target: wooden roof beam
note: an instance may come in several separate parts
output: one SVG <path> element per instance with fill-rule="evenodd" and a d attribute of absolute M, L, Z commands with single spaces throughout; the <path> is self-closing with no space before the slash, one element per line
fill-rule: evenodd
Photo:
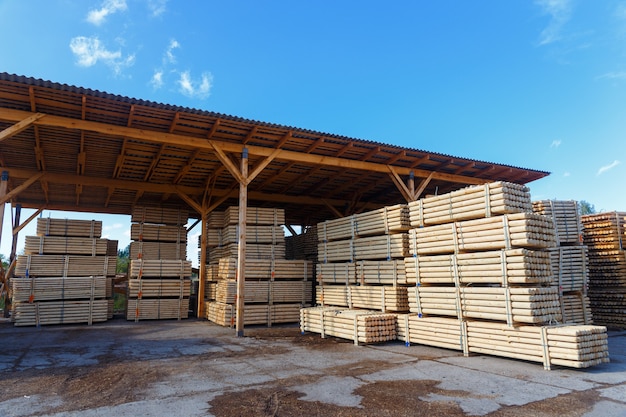
<path fill-rule="evenodd" d="M 0 198 L 0 204 L 4 204 L 9 201 L 14 197 L 18 195 L 32 184 L 37 181 L 43 177 L 44 173 L 39 172 L 30 176 L 21 184 L 17 187 L 13 189 Z M 12 178 L 11 170 L 4 168 L 3 167 L 3 171 L 9 171 L 9 178 Z"/>
<path fill-rule="evenodd" d="M 12 126 L 5 129 L 0 132 L 0 142 L 1 142 L 15 135 L 32 126 L 33 126 L 34 122 L 40 119 L 46 115 L 42 113 L 35 113 L 19 121 Z"/>
<path fill-rule="evenodd" d="M 211 140 L 195 137 L 125 127 L 96 122 L 86 121 L 58 116 L 47 115 L 35 121 L 35 125 L 62 127 L 70 129 L 80 129 L 97 132 L 103 134 L 136 139 L 159 143 L 169 143 L 178 146 L 185 146 L 206 149 L 213 149 L 216 144 L 225 152 L 241 153 L 243 149 L 243 144 Z M 293 151 L 281 150 L 275 158 L 279 159 L 314 164 L 384 173 L 388 172 L 387 165 L 360 160 L 346 159 L 323 155 L 309 154 Z M 467 184 L 483 184 L 485 180 L 469 177 L 440 173 L 435 174 L 437 180 L 456 182 Z M 0 111 L 0 120 L 21 120 L 28 116 L 32 113 L 3 108 Z M 269 156 L 274 150 L 270 148 L 258 146 L 248 146 L 250 155 Z M 422 170 L 405 167 L 394 167 L 400 175 L 407 175 L 412 170 L 419 176 L 427 176 L 431 170 Z M 378 149 L 373 149 L 375 154 Z"/>

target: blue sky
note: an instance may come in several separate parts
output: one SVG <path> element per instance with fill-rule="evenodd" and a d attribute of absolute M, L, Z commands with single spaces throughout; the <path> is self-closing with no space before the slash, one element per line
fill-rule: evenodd
<path fill-rule="evenodd" d="M 549 177 L 529 184 L 533 199 L 569 199 L 589 201 L 599 211 L 626 210 L 626 1 L 609 0 L 357 1 L 299 1 L 123 0 L 0 0 L 0 71 L 39 78 L 137 98 L 207 110 L 253 119 L 481 160 L 552 172 Z M 126 245 L 129 220 L 118 216 L 105 223 L 106 234 Z M 0 253 L 8 253 L 10 216 L 5 222 Z M 77 218 L 67 214 L 47 213 L 44 216 Z"/>

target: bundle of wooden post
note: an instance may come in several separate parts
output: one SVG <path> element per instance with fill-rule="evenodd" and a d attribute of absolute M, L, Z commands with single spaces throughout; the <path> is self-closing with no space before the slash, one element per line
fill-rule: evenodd
<path fill-rule="evenodd" d="M 543 363 L 547 370 L 553 365 L 577 368 L 585 368 L 608 362 L 608 348 L 606 327 L 589 325 L 533 326 L 525 326 L 511 327 L 504 324 L 482 321 L 466 321 L 469 352 L 501 356 Z"/>
<path fill-rule="evenodd" d="M 578 210 L 578 202 L 573 200 L 562 201 L 560 200 L 541 200 L 532 202 L 533 212 L 551 217 L 555 226 L 557 242 L 560 246 L 571 245 L 580 245 L 582 238 L 582 227 Z"/>
<path fill-rule="evenodd" d="M 316 303 L 320 305 L 367 309 L 385 312 L 389 311 L 398 312 L 408 311 L 409 307 L 409 303 L 407 287 L 397 286 L 381 286 L 359 285 L 320 285 L 316 287 Z"/>
<path fill-rule="evenodd" d="M 576 291 L 574 292 L 564 292 L 560 297 L 562 313 L 562 322 L 566 324 L 589 324 L 593 323 L 591 304 L 589 296 L 580 291 Z"/>
<path fill-rule="evenodd" d="M 128 299 L 126 315 L 127 320 L 164 319 L 180 319 L 188 317 L 190 290 L 191 262 L 186 260 L 187 230 L 185 225 L 188 220 L 188 211 L 179 209 L 143 206 L 134 208 L 131 218 L 131 261 L 129 271 L 130 278 L 127 295 Z"/>
<path fill-rule="evenodd" d="M 246 259 L 265 259 L 269 260 L 274 259 L 285 259 L 285 247 L 284 243 L 280 244 L 252 244 L 246 243 Z M 237 258 L 238 254 L 238 244 L 233 243 L 222 246 L 209 248 L 208 259 L 210 263 L 219 262 L 220 259 L 225 258 Z"/>
<path fill-rule="evenodd" d="M 396 339 L 396 315 L 380 313 L 364 310 L 349 310 L 325 307 L 313 307 L 300 309 L 300 327 L 302 333 L 307 332 L 320 333 L 322 338 L 330 336 L 351 340 L 357 345 L 363 343 L 367 344 L 384 342 Z"/>
<path fill-rule="evenodd" d="M 320 263 L 316 265 L 317 281 L 320 284 L 334 284 L 353 285 L 357 283 L 356 274 L 356 264 L 352 262 L 339 262 L 337 263 Z"/>
<path fill-rule="evenodd" d="M 285 224 L 285 213 L 283 209 L 275 208 L 247 207 L 246 212 L 247 218 L 246 223 L 252 225 L 281 225 Z M 224 211 L 223 218 L 223 225 L 236 224 L 239 222 L 239 206 L 230 206 Z"/>
<path fill-rule="evenodd" d="M 83 300 L 63 300 L 32 302 L 20 302 L 13 305 L 12 316 L 15 326 L 26 326 L 62 324 L 70 324 L 85 323 L 90 325 L 96 322 L 102 322 L 107 321 L 108 315 L 108 299 Z"/>
<path fill-rule="evenodd" d="M 583 227 L 583 240 L 589 249 L 588 257 L 589 263 L 589 293 L 594 322 L 603 325 L 619 328 L 626 328 L 626 321 L 623 316 L 626 309 L 626 300 L 623 296 L 626 292 L 626 212 L 611 212 L 581 216 Z"/>
<path fill-rule="evenodd" d="M 422 285 L 409 288 L 408 292 L 410 311 L 421 315 L 452 316 L 461 319 L 471 318 L 501 321 L 511 325 L 515 323 L 527 323 L 538 324 L 554 322 L 560 322 L 562 318 L 558 289 L 551 287 L 509 287 L 457 286 L 435 286 Z"/>
<path fill-rule="evenodd" d="M 302 305 L 310 304 L 312 300 L 312 281 L 247 281 L 245 287 L 245 304 L 264 303 L 299 303 Z M 222 280 L 216 283 L 215 301 L 226 304 L 235 304 L 237 293 L 237 282 L 234 280 Z"/>
<path fill-rule="evenodd" d="M 353 262 L 357 260 L 380 260 L 398 258 L 402 258 L 408 255 L 409 251 L 408 242 L 408 236 L 404 233 L 399 234 L 375 236 L 345 240 L 322 242 L 318 243 L 318 258 L 323 262 L 337 262 L 348 261 Z"/>
<path fill-rule="evenodd" d="M 472 186 L 443 195 L 427 197 L 414 202 L 409 203 L 411 227 L 418 227 L 493 216 L 512 213 L 520 213 L 533 211 L 528 187 L 522 185 L 506 182 L 496 182 L 477 186 Z"/>
<path fill-rule="evenodd" d="M 419 255 L 405 258 L 405 263 L 407 282 L 413 284 L 500 284 L 504 285 L 515 284 L 542 284 L 551 283 L 553 279 L 550 254 L 546 252 L 517 248 L 517 249 L 437 255 Z"/>
<path fill-rule="evenodd" d="M 321 263 L 317 265 L 316 271 L 318 284 L 340 284 L 349 285 L 353 284 L 368 285 L 389 285 L 394 286 L 407 284 L 408 281 L 403 259 L 392 259 L 388 260 L 361 260 L 354 262 Z"/>
<path fill-rule="evenodd" d="M 292 303 L 288 304 L 246 304 L 244 307 L 244 325 L 268 325 L 286 323 L 294 323 L 298 322 L 302 305 L 298 303 Z M 206 319 L 210 321 L 222 326 L 234 327 L 236 320 L 236 308 L 233 304 L 229 304 L 217 302 L 205 302 Z"/>
<path fill-rule="evenodd" d="M 380 209 L 322 222 L 317 225 L 318 235 L 319 241 L 324 242 L 349 239 L 368 236 L 383 235 L 407 231 L 410 227 L 409 214 L 408 206 L 404 204 L 394 206 L 384 207 Z"/>
<path fill-rule="evenodd" d="M 463 351 L 466 355 L 468 353 L 467 340 L 466 321 L 447 317 L 425 317 L 412 313 L 410 314 L 398 314 L 397 323 L 397 339 L 403 341 L 408 345 L 412 343 L 417 344 L 444 348 Z"/>
<path fill-rule="evenodd" d="M 26 236 L 25 255 L 19 255 L 16 261 L 15 276 L 11 279 L 13 303 L 12 319 L 16 326 L 74 323 L 92 323 L 98 321 L 106 321 L 109 316 L 109 307 L 112 296 L 110 276 L 115 276 L 117 248 L 117 241 L 110 241 L 100 238 L 102 223 L 98 221 L 38 218 L 37 225 L 38 236 Z"/>
<path fill-rule="evenodd" d="M 424 227 L 409 230 L 411 254 L 427 255 L 517 248 L 542 249 L 556 246 L 555 232 L 552 220 L 548 217 L 533 213 L 517 213 L 492 217 Z"/>
<path fill-rule="evenodd" d="M 102 222 L 95 220 L 55 219 L 57 218 L 38 218 L 37 221 L 36 236 L 52 236 L 75 237 L 98 238 L 102 235 Z"/>
<path fill-rule="evenodd" d="M 272 259 L 246 259 L 245 267 L 245 274 L 246 280 L 267 280 L 271 279 L 280 280 L 307 280 L 312 281 L 313 275 L 312 261 L 300 260 Z M 231 257 L 229 258 L 220 258 L 217 264 L 217 276 L 221 279 L 236 279 L 237 267 L 237 257 Z"/>

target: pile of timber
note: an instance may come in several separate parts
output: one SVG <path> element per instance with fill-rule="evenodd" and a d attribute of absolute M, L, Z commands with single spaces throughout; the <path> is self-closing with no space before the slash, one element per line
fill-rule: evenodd
<path fill-rule="evenodd" d="M 283 227 L 285 219 L 284 210 L 273 208 L 260 208 L 248 207 L 245 236 L 246 248 L 246 256 L 244 264 L 244 324 L 265 324 L 299 322 L 299 308 L 311 305 L 313 297 L 313 264 L 310 260 L 298 259 L 286 259 L 285 248 L 285 233 Z M 229 207 L 224 212 L 211 212 L 206 222 L 206 229 L 208 252 L 205 279 L 205 297 L 206 319 L 224 326 L 233 326 L 236 321 L 236 311 L 239 243 L 240 237 L 238 207 Z"/>
<path fill-rule="evenodd" d="M 457 222 L 411 229 L 410 233 L 411 254 L 428 255 L 477 251 L 484 251 L 516 248 L 543 249 L 555 246 L 556 242 L 555 230 L 551 218 L 533 213 L 515 213 L 498 216 Z"/>
<path fill-rule="evenodd" d="M 593 324 L 592 312 L 588 308 L 589 304 L 588 291 L 589 280 L 588 257 L 588 248 L 582 242 L 582 225 L 578 210 L 578 202 L 571 200 L 564 201 L 554 200 L 542 200 L 533 202 L 533 211 L 551 218 L 554 224 L 557 246 L 546 250 L 550 253 L 552 270 L 554 278 L 552 285 L 559 289 L 563 323 L 572 324 Z"/>
<path fill-rule="evenodd" d="M 298 322 L 300 315 L 300 310 L 303 304 L 297 303 L 289 304 L 244 304 L 244 325 L 267 325 Z M 213 301 L 205 302 L 206 319 L 221 326 L 234 327 L 236 322 L 236 308 L 233 304 L 229 304 Z"/>
<path fill-rule="evenodd" d="M 407 287 L 397 286 L 396 287 L 380 285 L 376 286 L 362 285 L 320 285 L 316 287 L 316 304 L 324 306 L 334 306 L 374 310 L 384 312 L 403 312 L 409 310 L 409 299 Z"/>
<path fill-rule="evenodd" d="M 359 237 L 385 235 L 404 232 L 410 229 L 409 211 L 407 204 L 400 204 L 395 206 L 385 207 L 380 209 L 322 222 L 317 225 L 318 236 L 318 240 L 324 242 L 351 239 Z"/>
<path fill-rule="evenodd" d="M 432 316 L 451 316 L 461 319 L 483 319 L 504 322 L 510 325 L 518 323 L 540 324 L 554 322 L 560 322 L 562 317 L 558 290 L 553 287 L 499 287 L 477 286 L 423 286 L 410 287 L 408 293 L 410 311 L 421 315 Z"/>
<path fill-rule="evenodd" d="M 24 255 L 17 256 L 14 276 L 11 280 L 12 294 L 12 320 L 16 326 L 27 326 L 53 324 L 82 323 L 90 324 L 105 321 L 112 316 L 112 278 L 115 274 L 117 250 L 117 242 L 99 238 L 103 224 L 99 221 L 40 218 L 37 221 L 37 236 L 26 236 Z"/>
<path fill-rule="evenodd" d="M 300 309 L 300 327 L 302 333 L 306 332 L 319 333 L 323 339 L 328 336 L 351 340 L 356 344 L 368 344 L 384 342 L 396 339 L 396 315 L 362 310 L 354 310 L 338 309 L 334 307 L 312 307 Z"/>
<path fill-rule="evenodd" d="M 407 279 L 404 266 L 404 259 L 409 253 L 408 235 L 406 231 L 410 228 L 407 205 L 397 205 L 324 222 L 317 224 L 318 236 L 318 263 L 316 267 L 316 303 L 321 306 L 365 309 L 380 312 L 407 312 L 409 307 L 407 289 Z"/>
<path fill-rule="evenodd" d="M 589 248 L 588 256 L 589 272 L 589 287 L 588 291 L 594 322 L 599 324 L 622 329 L 626 328 L 626 320 L 623 315 L 626 310 L 626 212 L 610 212 L 586 215 L 581 217 L 583 228 L 583 241 Z"/>
<path fill-rule="evenodd" d="M 551 283 L 553 279 L 550 254 L 543 251 L 537 251 L 521 248 L 517 249 L 437 255 L 419 255 L 405 258 L 405 269 L 408 283 L 415 284 L 500 284 L 504 285 L 515 284 L 542 284 Z"/>
<path fill-rule="evenodd" d="M 411 343 L 462 351 L 466 354 L 468 353 L 467 342 L 467 338 L 466 321 L 448 317 L 424 317 L 414 313 L 409 314 L 398 314 L 397 321 L 397 339 L 405 342 L 408 347 Z"/>
<path fill-rule="evenodd" d="M 547 216 L 552 218 L 555 228 L 558 246 L 579 245 L 582 239 L 582 226 L 578 209 L 578 202 L 573 200 L 540 200 L 538 201 L 533 201 L 533 212 Z"/>
<path fill-rule="evenodd" d="M 420 227 L 493 216 L 512 213 L 528 212 L 532 211 L 532 204 L 528 187 L 517 184 L 505 182 L 497 182 L 476 186 L 472 186 L 442 195 L 428 197 L 409 203 L 411 227 Z"/>
<path fill-rule="evenodd" d="M 131 260 L 129 270 L 129 284 L 127 288 L 127 297 L 126 320 L 143 320 L 179 319 L 188 318 L 189 300 L 191 289 L 191 262 L 186 260 L 187 230 L 185 225 L 188 220 L 188 211 L 175 208 L 171 208 L 142 206 L 134 208 L 131 218 L 131 246 L 130 250 Z"/>
<path fill-rule="evenodd" d="M 467 321 L 467 333 L 469 352 L 500 356 L 543 363 L 545 369 L 550 369 L 551 365 L 556 365 L 575 368 L 585 368 L 608 362 L 608 339 L 606 331 L 606 327 L 589 325 L 531 326 L 510 327 L 503 324 L 479 321 Z"/>

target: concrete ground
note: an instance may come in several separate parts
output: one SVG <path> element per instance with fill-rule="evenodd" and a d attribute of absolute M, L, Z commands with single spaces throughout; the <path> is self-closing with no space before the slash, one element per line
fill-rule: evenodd
<path fill-rule="evenodd" d="M 611 363 L 583 370 L 561 368 L 545 371 L 541 364 L 479 355 L 467 357 L 456 351 L 392 342 L 380 345 L 355 346 L 350 342 L 332 338 L 322 339 L 316 334 L 301 335 L 297 326 L 250 327 L 243 338 L 237 338 L 234 330 L 197 320 L 129 322 L 116 318 L 106 324 L 17 328 L 6 322 L 0 324 L 0 416 L 188 416 L 427 416 L 626 416 L 626 331 L 610 332 L 609 344 Z"/>

